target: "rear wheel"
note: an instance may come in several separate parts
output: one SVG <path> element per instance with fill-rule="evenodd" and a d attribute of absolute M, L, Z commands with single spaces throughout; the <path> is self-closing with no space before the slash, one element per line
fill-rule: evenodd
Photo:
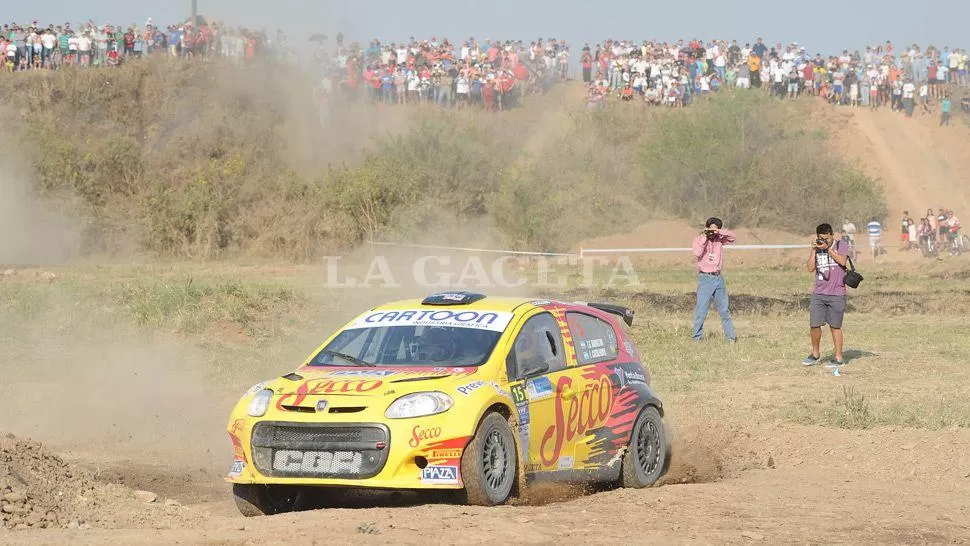
<path fill-rule="evenodd" d="M 641 412 L 636 421 L 632 430 L 627 452 L 624 456 L 622 474 L 622 486 L 630 488 L 640 488 L 652 486 L 665 474 L 669 467 L 671 456 L 671 450 L 662 418 L 656 408 L 647 405 Z"/>
<path fill-rule="evenodd" d="M 514 438 L 508 422 L 502 415 L 493 412 L 488 414 L 483 418 L 473 439 L 464 451 L 461 464 L 462 479 L 464 484 L 463 501 L 468 504 L 489 506 L 505 503 L 509 497 L 518 473 L 518 454 Z"/>
<path fill-rule="evenodd" d="M 273 485 L 233 484 L 233 493 L 237 507 L 243 516 L 250 517 L 279 514 L 296 510 L 301 495 L 300 488 L 293 486 Z"/>

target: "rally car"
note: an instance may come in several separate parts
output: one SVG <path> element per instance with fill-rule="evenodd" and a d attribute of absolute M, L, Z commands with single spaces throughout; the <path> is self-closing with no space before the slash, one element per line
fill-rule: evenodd
<path fill-rule="evenodd" d="M 616 305 L 484 296 L 468 292 L 451 292 L 370 308 L 331 336 L 293 372 L 249 388 L 233 410 L 227 428 L 235 453 L 228 476 L 238 508 L 246 517 L 292 511 L 302 491 L 333 491 L 337 488 L 380 490 L 451 490 L 464 503 L 480 505 L 503 504 L 524 485 L 537 480 L 607 482 L 628 487 L 653 486 L 668 470 L 671 453 L 663 419 L 664 407 L 651 386 L 650 376 L 620 322 L 632 325 L 633 311 Z"/>

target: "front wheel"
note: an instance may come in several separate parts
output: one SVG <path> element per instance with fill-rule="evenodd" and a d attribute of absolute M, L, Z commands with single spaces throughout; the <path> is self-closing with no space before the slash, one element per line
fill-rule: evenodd
<path fill-rule="evenodd" d="M 279 514 L 294 511 L 300 499 L 300 489 L 293 486 L 273 485 L 233 484 L 233 494 L 237 508 L 243 516 L 250 517 Z"/>
<path fill-rule="evenodd" d="M 641 412 L 637 419 L 631 432 L 628 448 L 623 460 L 622 477 L 622 486 L 629 488 L 640 488 L 652 486 L 667 472 L 671 458 L 671 449 L 662 418 L 656 408 L 647 405 Z"/>
<path fill-rule="evenodd" d="M 483 418 L 473 439 L 464 451 L 461 463 L 461 470 L 464 487 L 462 499 L 466 504 L 488 506 L 503 504 L 508 500 L 518 473 L 518 454 L 514 438 L 508 422 L 502 415 L 493 412 L 488 414 Z"/>

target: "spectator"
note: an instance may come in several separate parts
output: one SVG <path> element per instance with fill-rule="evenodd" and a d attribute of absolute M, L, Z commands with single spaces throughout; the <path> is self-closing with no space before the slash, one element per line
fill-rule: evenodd
<path fill-rule="evenodd" d="M 808 268 L 815 276 L 815 282 L 810 301 L 810 327 L 812 352 L 801 363 L 806 366 L 812 366 L 820 361 L 821 327 L 827 324 L 831 331 L 835 352 L 833 360 L 826 367 L 840 367 L 844 365 L 843 344 L 843 320 L 846 306 L 845 275 L 845 268 L 849 258 L 846 246 L 840 241 L 835 241 L 832 226 L 824 223 L 817 226 L 816 233 L 808 259 Z"/>
<path fill-rule="evenodd" d="M 706 221 L 704 230 L 694 238 L 692 246 L 698 273 L 697 299 L 693 322 L 692 340 L 699 341 L 703 336 L 703 327 L 712 299 L 720 316 L 727 341 L 736 343 L 736 334 L 729 309 L 729 300 L 725 282 L 722 275 L 723 259 L 723 245 L 735 243 L 736 237 L 733 232 L 723 228 L 722 220 L 712 216 Z"/>
<path fill-rule="evenodd" d="M 876 259 L 882 252 L 882 248 L 880 242 L 882 228 L 880 222 L 874 218 L 867 225 L 867 232 L 869 243 L 873 258 Z"/>

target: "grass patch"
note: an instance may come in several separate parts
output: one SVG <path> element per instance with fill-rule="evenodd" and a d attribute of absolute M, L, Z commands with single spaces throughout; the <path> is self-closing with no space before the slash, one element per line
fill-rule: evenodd
<path fill-rule="evenodd" d="M 198 282 L 191 276 L 183 280 L 158 280 L 147 282 L 123 283 L 115 289 L 117 301 L 129 310 L 138 324 L 149 327 L 176 331 L 182 333 L 197 333 L 216 323 L 227 322 L 243 327 L 248 335 L 258 335 L 261 322 L 273 315 L 279 315 L 300 303 L 301 298 L 292 288 L 276 285 L 232 280 L 212 283 Z"/>
<path fill-rule="evenodd" d="M 902 399 L 892 394 L 880 397 L 868 396 L 853 386 L 843 386 L 840 392 L 827 399 L 797 400 L 780 411 L 783 418 L 794 423 L 856 430 L 863 430 L 878 427 L 898 427 L 933 430 L 955 426 L 965 428 L 970 427 L 970 407 L 963 401 L 957 400 L 955 392 L 944 395 L 930 394 Z"/>
<path fill-rule="evenodd" d="M 728 285 L 737 306 L 734 319 L 741 341 L 735 345 L 725 344 L 718 315 L 712 309 L 704 326 L 708 338 L 699 344 L 690 340 L 696 276 L 686 269 L 643 267 L 642 279 L 650 279 L 649 289 L 601 291 L 574 286 L 547 296 L 568 301 L 583 300 L 631 305 L 637 313 L 630 334 L 650 371 L 655 388 L 676 419 L 708 421 L 714 416 L 727 416 L 737 424 L 788 423 L 854 430 L 888 427 L 930 429 L 970 426 L 970 334 L 959 295 L 970 286 L 970 279 L 936 279 L 931 273 L 899 268 L 849 297 L 854 307 L 846 316 L 846 354 L 849 362 L 838 378 L 822 367 L 805 368 L 799 363 L 809 351 L 808 314 L 799 302 L 808 295 L 811 278 L 796 270 L 745 269 L 732 272 Z M 86 328 L 109 332 L 144 331 L 179 332 L 180 338 L 203 351 L 202 366 L 216 377 L 232 371 L 244 384 L 294 367 L 328 334 L 367 307 L 405 295 L 377 290 L 332 290 L 324 287 L 325 269 L 184 265 L 54 270 L 59 276 L 53 284 L 26 271 L 0 281 L 0 341 L 13 343 L 41 339 L 68 340 Z M 957 313 L 940 316 L 910 305 L 892 307 L 903 297 L 933 309 L 948 303 Z M 828 330 L 823 335 L 823 358 L 833 354 Z M 235 335 L 239 330 L 261 342 L 249 343 Z"/>
<path fill-rule="evenodd" d="M 869 403 L 864 394 L 856 392 L 855 386 L 843 386 L 841 398 L 837 399 L 833 409 L 829 411 L 831 421 L 840 428 L 859 429 L 870 428 L 876 421 Z"/>

